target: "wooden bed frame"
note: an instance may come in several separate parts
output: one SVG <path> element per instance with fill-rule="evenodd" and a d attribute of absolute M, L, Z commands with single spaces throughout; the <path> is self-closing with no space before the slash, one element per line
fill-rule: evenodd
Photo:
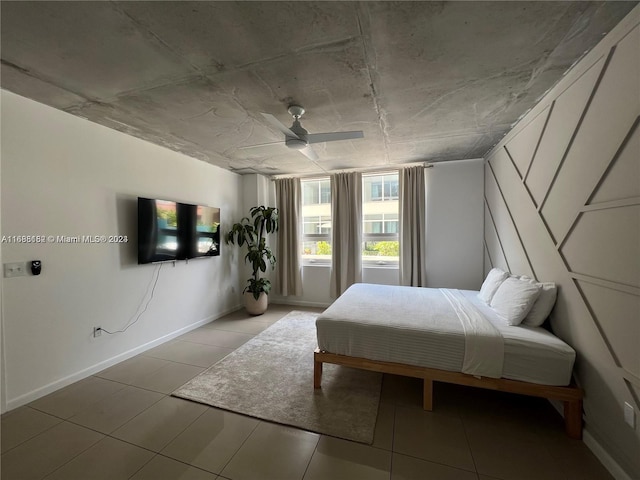
<path fill-rule="evenodd" d="M 582 439 L 582 401 L 584 394 L 583 390 L 573 385 L 564 387 L 560 386 L 549 386 L 505 379 L 498 379 L 486 377 L 477 377 L 467 374 L 442 370 L 396 363 L 378 361 L 344 355 L 334 354 L 316 349 L 314 353 L 314 388 L 321 388 L 322 369 L 323 363 L 327 363 L 384 373 L 395 374 L 423 379 L 423 410 L 431 411 L 433 407 L 433 382 L 436 381 L 514 393 L 562 401 L 564 406 L 564 414 L 565 430 L 568 436 L 575 439 Z"/>

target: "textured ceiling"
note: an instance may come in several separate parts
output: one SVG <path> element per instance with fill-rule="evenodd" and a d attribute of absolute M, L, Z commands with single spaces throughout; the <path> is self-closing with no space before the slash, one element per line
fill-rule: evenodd
<path fill-rule="evenodd" d="M 1 88 L 227 169 L 268 174 L 311 174 L 351 168 L 374 168 L 420 161 L 442 161 L 479 157 L 486 153 L 562 74 L 630 11 L 637 2 L 176 2 L 61 2 L 1 1 Z M 310 133 L 363 129 L 366 138 L 313 145 L 320 158 L 315 162 L 280 144 L 247 149 L 239 147 L 278 141 L 284 136 L 266 124 L 260 112 L 271 113 L 289 127 L 292 120 L 286 109 L 292 103 L 302 104 L 307 112 L 300 121 Z"/>

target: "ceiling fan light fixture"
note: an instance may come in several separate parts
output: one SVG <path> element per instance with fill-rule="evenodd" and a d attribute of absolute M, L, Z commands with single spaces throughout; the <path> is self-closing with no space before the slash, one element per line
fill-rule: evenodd
<path fill-rule="evenodd" d="M 298 138 L 286 138 L 285 141 L 286 146 L 292 149 L 297 150 L 301 150 L 307 147 L 308 146 L 308 142 L 306 140 Z"/>

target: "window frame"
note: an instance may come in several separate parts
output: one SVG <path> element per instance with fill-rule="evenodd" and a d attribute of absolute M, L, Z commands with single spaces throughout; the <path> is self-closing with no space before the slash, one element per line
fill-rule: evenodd
<path fill-rule="evenodd" d="M 363 212 L 361 220 L 362 232 L 362 241 L 361 252 L 364 251 L 365 242 L 373 242 L 390 241 L 399 243 L 400 213 L 400 198 L 392 196 L 386 197 L 384 193 L 387 182 L 384 177 L 390 175 L 396 176 L 399 190 L 400 170 L 394 171 L 370 172 L 362 174 L 363 190 Z M 364 203 L 371 203 L 382 206 L 390 202 L 398 202 L 398 208 L 394 213 L 375 212 L 383 217 L 379 220 L 383 225 L 383 231 L 385 222 L 392 221 L 397 222 L 397 232 L 365 233 L 365 224 Z M 304 251 L 304 243 L 326 241 L 330 246 L 332 242 L 333 219 L 331 215 L 332 204 L 329 194 L 329 202 L 322 202 L 322 181 L 330 181 L 330 177 L 303 178 L 301 180 L 302 184 L 307 183 L 317 182 L 318 186 L 317 195 L 319 203 L 307 204 L 311 205 L 329 205 L 329 216 L 331 227 L 328 233 L 304 233 L 305 217 L 302 211 L 300 224 L 302 251 Z M 362 255 L 362 268 L 382 268 L 399 269 L 399 257 L 379 257 Z M 372 199 L 368 202 L 365 202 L 365 177 L 382 176 L 381 188 L 383 197 Z M 331 266 L 332 255 L 309 255 L 302 253 L 302 266 Z M 395 219 L 387 220 L 384 215 L 395 215 Z M 302 210 L 305 206 L 305 196 L 302 192 Z M 307 217 L 324 215 L 315 213 L 311 215 L 307 215 Z"/>

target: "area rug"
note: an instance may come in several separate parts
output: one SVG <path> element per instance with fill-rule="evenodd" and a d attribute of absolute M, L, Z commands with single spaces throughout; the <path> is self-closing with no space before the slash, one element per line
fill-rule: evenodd
<path fill-rule="evenodd" d="M 214 365 L 175 391 L 172 395 L 261 419 L 301 428 L 305 430 L 369 444 L 373 442 L 375 425 L 380 398 L 382 374 L 333 365 L 325 364 L 323 370 L 322 389 L 313 389 L 313 353 L 317 345 L 315 322 L 318 314 L 298 311 L 293 311 Z"/>

